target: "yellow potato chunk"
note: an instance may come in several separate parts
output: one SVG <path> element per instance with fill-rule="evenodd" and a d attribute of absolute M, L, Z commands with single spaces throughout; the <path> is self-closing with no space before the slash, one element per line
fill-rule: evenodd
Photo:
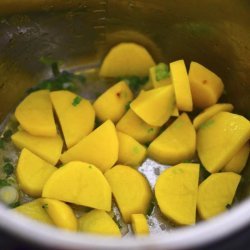
<path fill-rule="evenodd" d="M 191 225 L 195 223 L 196 219 L 196 203 L 198 190 L 199 172 L 199 164 L 183 163 L 167 169 L 158 177 L 155 187 L 155 196 L 160 209 L 163 214 L 164 215 L 175 222 L 182 225 Z"/>
<path fill-rule="evenodd" d="M 99 168 L 103 172 L 104 172 L 113 166 L 116 162 L 118 158 L 118 150 L 119 150 L 117 134 L 114 124 L 109 120 L 108 120 L 100 126 L 83 139 L 77 144 L 62 154 L 60 159 L 63 163 L 67 163 L 71 161 L 80 161 L 87 162 L 93 164 Z"/>
<path fill-rule="evenodd" d="M 120 43 L 112 48 L 106 56 L 103 61 L 100 70 L 99 75 L 103 77 L 110 77 L 131 76 L 147 76 L 148 74 L 149 68 L 155 65 L 154 60 L 145 48 L 137 44 L 133 43 Z"/>
<path fill-rule="evenodd" d="M 52 199 L 44 198 L 40 200 L 43 206 L 43 207 L 51 219 L 57 227 L 72 231 L 77 231 L 77 229 L 78 223 L 75 215 L 71 207 L 65 203 L 61 201 Z"/>
<path fill-rule="evenodd" d="M 89 212 L 84 214 L 80 219 L 79 217 L 79 231 L 83 232 L 88 233 L 103 235 L 121 236 L 121 234 L 118 226 L 114 221 L 109 214 L 104 211 L 98 210 L 93 210 Z"/>
<path fill-rule="evenodd" d="M 233 109 L 233 105 L 228 103 L 217 103 L 219 104 L 215 104 L 207 108 L 197 116 L 195 118 L 193 121 L 193 126 L 194 124 L 195 129 L 198 129 L 202 124 L 215 115 L 220 112 L 224 111 L 231 112 Z"/>
<path fill-rule="evenodd" d="M 227 172 L 229 173 L 218 173 L 212 174 L 200 184 L 199 188 L 198 193 L 197 207 L 200 215 L 203 219 L 208 219 L 217 215 L 227 210 L 227 205 L 231 205 L 233 200 L 239 183 L 241 178 L 241 176 L 235 173 Z"/>
<path fill-rule="evenodd" d="M 233 157 L 225 166 L 221 171 L 226 172 L 230 172 L 241 173 L 242 169 L 243 170 L 246 165 L 248 158 L 250 149 L 248 141 Z"/>
<path fill-rule="evenodd" d="M 132 229 L 135 235 L 148 235 L 149 233 L 149 227 L 147 221 L 147 220 L 144 214 L 132 214 L 131 217 L 131 223 Z"/>
<path fill-rule="evenodd" d="M 104 121 L 108 120 L 109 119 L 115 123 L 123 116 L 126 111 L 126 107 L 128 104 L 133 98 L 133 94 L 126 83 L 123 81 L 121 81 L 110 88 L 100 96 L 96 100 L 93 105 L 96 112 L 96 114 L 99 120 Z"/>
<path fill-rule="evenodd" d="M 156 137 L 159 132 L 160 128 L 159 127 L 151 126 L 146 123 L 139 117 L 130 109 L 127 112 L 120 120 L 117 124 L 116 127 L 117 130 L 129 135 L 139 142 L 142 143 L 147 143 L 151 141 Z"/>
<path fill-rule="evenodd" d="M 196 133 L 194 128 L 189 118 L 186 113 L 182 113 L 172 124 L 149 145 L 148 151 L 148 155 L 155 160 L 161 163 L 166 164 L 176 164 L 181 162 L 185 160 L 188 160 L 192 158 L 195 152 L 196 148 Z"/>
<path fill-rule="evenodd" d="M 94 128 L 95 122 L 95 113 L 94 109 L 88 100 L 84 99 L 69 91 L 62 90 L 58 91 L 50 92 L 50 97 L 52 102 L 60 124 L 63 134 L 67 147 L 67 149 L 71 147 L 81 140 L 84 136 L 88 135 Z"/>
<path fill-rule="evenodd" d="M 18 121 L 21 125 L 21 127 L 32 135 L 37 136 L 56 136 L 57 132 L 53 114 L 52 104 L 50 99 L 48 90 L 37 91 L 32 93 L 25 98 L 17 107 L 15 111 L 15 116 Z"/>
<path fill-rule="evenodd" d="M 24 192 L 33 197 L 37 197 L 41 196 L 42 190 L 45 183 L 52 173 L 58 169 L 52 165 L 48 163 L 31 152 L 27 149 L 24 148 L 21 152 L 18 162 L 16 172 L 16 174 L 19 184 L 20 187 Z"/>
<path fill-rule="evenodd" d="M 141 173 L 134 169 L 128 166 L 121 165 L 117 165 L 105 173 L 105 176 L 111 186 L 112 192 L 116 201 L 123 218 L 123 220 L 127 223 L 131 222 L 131 215 L 139 213 L 142 214 L 146 214 L 152 197 L 151 189 L 147 180 Z"/>
<path fill-rule="evenodd" d="M 130 104 L 130 108 L 144 121 L 148 124 L 152 126 L 156 126 L 160 127 L 161 126 L 168 121 L 173 112 L 175 103 L 174 90 L 172 85 L 167 86 L 147 91 L 142 91 L 136 99 Z"/>
<path fill-rule="evenodd" d="M 119 146 L 118 163 L 135 167 L 140 165 L 145 158 L 146 156 L 146 148 L 138 142 L 133 138 L 132 137 L 121 132 L 117 132 L 119 142 Z"/>
<path fill-rule="evenodd" d="M 53 173 L 45 184 L 43 190 L 42 196 L 45 198 L 49 198 L 59 200 L 89 207 L 94 208 L 101 209 L 106 211 L 110 211 L 111 207 L 111 189 L 107 181 L 104 177 L 100 170 L 93 165 L 86 163 L 74 161 L 63 166 Z"/>
<path fill-rule="evenodd" d="M 30 202 L 23 204 L 19 206 L 14 209 L 13 210 L 18 212 L 24 215 L 40 222 L 53 225 L 54 224 L 53 222 L 47 213 L 43 208 L 42 206 L 41 199 L 37 199 Z"/>
<path fill-rule="evenodd" d="M 157 80 L 156 73 L 156 68 L 158 65 L 157 66 L 151 67 L 149 71 L 149 79 L 152 84 L 154 88 L 162 87 L 168 85 L 172 84 L 171 83 L 171 78 L 169 77 L 164 78 L 159 80 Z"/>
<path fill-rule="evenodd" d="M 178 110 L 185 111 L 192 111 L 193 109 L 193 104 L 189 80 L 184 60 L 180 60 L 170 63 L 170 69 L 172 81 L 174 87 L 175 93 L 176 102 Z"/>
<path fill-rule="evenodd" d="M 202 163 L 208 172 L 213 173 L 220 171 L 233 157 L 240 149 L 250 138 L 250 124 L 248 120 L 242 116 L 234 114 L 227 112 L 221 112 L 211 118 L 204 123 L 200 127 L 197 133 L 197 149 L 198 155 Z"/>
<path fill-rule="evenodd" d="M 58 135 L 54 137 L 41 137 L 33 136 L 22 130 L 21 130 L 12 135 L 12 140 L 15 145 L 20 149 L 26 148 L 44 160 L 54 165 L 57 163 L 60 157 L 63 145 L 63 142 L 60 136 Z"/>
<path fill-rule="evenodd" d="M 189 78 L 192 95 L 194 107 L 201 108 L 201 109 L 206 108 L 217 103 L 218 100 L 223 92 L 224 88 L 224 85 L 221 79 L 214 73 L 200 64 L 195 62 L 191 62 L 190 68 L 189 71 Z"/>

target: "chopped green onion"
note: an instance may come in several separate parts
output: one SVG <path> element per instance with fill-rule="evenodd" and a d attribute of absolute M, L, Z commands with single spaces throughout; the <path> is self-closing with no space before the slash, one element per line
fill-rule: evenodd
<path fill-rule="evenodd" d="M 14 171 L 14 166 L 10 163 L 9 162 L 7 163 L 3 166 L 3 170 L 4 172 L 7 176 L 11 175 Z"/>
<path fill-rule="evenodd" d="M 4 203 L 8 205 L 12 204 L 18 201 L 19 197 L 19 195 L 17 189 L 11 186 L 5 186 L 0 189 L 0 200 Z"/>
<path fill-rule="evenodd" d="M 3 139 L 0 138 L 0 149 L 4 149 L 4 143 Z"/>
<path fill-rule="evenodd" d="M 0 188 L 7 186 L 11 186 L 10 185 L 7 180 L 3 179 L 0 179 Z"/>
<path fill-rule="evenodd" d="M 140 90 L 140 88 L 146 84 L 149 78 L 147 77 L 149 76 L 143 77 L 134 76 L 131 76 L 127 77 L 121 77 L 117 79 L 120 80 L 124 80 L 129 86 L 131 90 L 135 92 Z"/>
<path fill-rule="evenodd" d="M 83 99 L 79 96 L 75 97 L 72 103 L 72 105 L 76 107 L 81 101 Z"/>
<path fill-rule="evenodd" d="M 148 211 L 147 212 L 147 216 L 150 216 L 152 213 L 154 209 L 155 205 L 155 201 L 153 199 L 149 205 Z"/>
<path fill-rule="evenodd" d="M 130 108 L 131 101 L 129 101 L 125 106 L 125 110 L 128 111 Z"/>
<path fill-rule="evenodd" d="M 5 131 L 3 135 L 3 137 L 5 140 L 9 140 L 13 133 L 11 129 L 9 129 Z"/>
<path fill-rule="evenodd" d="M 227 204 L 226 207 L 228 209 L 229 209 L 233 206 L 231 204 Z"/>
<path fill-rule="evenodd" d="M 42 207 L 44 209 L 48 209 L 48 204 L 43 204 Z"/>
<path fill-rule="evenodd" d="M 158 81 L 168 78 L 170 75 L 170 73 L 167 65 L 163 63 L 159 63 L 156 67 L 155 65 L 155 70 L 156 80 Z"/>

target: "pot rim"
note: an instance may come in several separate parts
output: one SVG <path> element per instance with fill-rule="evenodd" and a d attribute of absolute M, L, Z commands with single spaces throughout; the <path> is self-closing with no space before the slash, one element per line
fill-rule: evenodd
<path fill-rule="evenodd" d="M 238 231 L 245 226 L 250 224 L 250 215 L 249 211 L 250 207 L 250 198 L 249 198 L 221 215 L 206 221 L 201 222 L 194 226 L 179 228 L 168 233 L 162 233 L 151 235 L 147 237 L 125 237 L 121 239 L 112 237 L 96 236 L 88 234 L 67 232 L 32 220 L 13 211 L 0 204 L 0 227 L 12 234 L 20 237 L 30 242 L 38 244 L 42 246 L 67 249 L 83 249 L 84 247 L 87 249 L 132 249 L 143 249 L 152 247 L 154 249 L 173 249 L 171 248 L 178 249 L 193 248 L 220 240 Z"/>

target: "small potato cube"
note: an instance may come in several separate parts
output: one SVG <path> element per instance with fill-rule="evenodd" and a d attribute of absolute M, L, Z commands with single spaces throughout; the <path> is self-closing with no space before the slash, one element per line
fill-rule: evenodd
<path fill-rule="evenodd" d="M 131 219 L 131 221 L 132 229 L 135 235 L 148 235 L 149 233 L 149 227 L 147 221 L 147 220 L 144 214 L 132 214 Z"/>

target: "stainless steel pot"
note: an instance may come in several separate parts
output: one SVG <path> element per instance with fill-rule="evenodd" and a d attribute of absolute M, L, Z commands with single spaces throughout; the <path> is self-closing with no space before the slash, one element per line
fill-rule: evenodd
<path fill-rule="evenodd" d="M 21 0 L 1 0 L 0 5 L 0 122 L 13 109 L 28 88 L 47 75 L 46 68 L 39 63 L 39 58 L 44 55 L 64 61 L 66 67 L 81 65 L 96 65 L 111 46 L 121 41 L 133 41 L 144 45 L 152 53 L 156 60 L 164 60 L 168 62 L 176 59 L 184 58 L 188 64 L 192 60 L 200 62 L 213 70 L 222 77 L 226 86 L 226 99 L 235 105 L 236 111 L 250 118 L 250 35 L 249 31 L 250 25 L 250 0 L 167 0 L 144 1 L 140 0 L 73 0 L 69 1 L 51 0 Z M 202 222 L 195 226 L 177 229 L 171 232 L 138 239 L 133 238 L 113 239 L 80 234 L 67 233 L 35 222 L 17 215 L 0 204 L 0 227 L 11 234 L 21 237 L 47 247 L 54 247 L 58 249 L 143 249 L 178 249 L 193 248 L 225 238 L 250 224 L 250 200 L 248 196 L 250 192 L 250 166 L 247 166 L 243 174 L 244 180 L 238 190 L 237 199 L 242 201 L 228 212 L 206 222 Z"/>

